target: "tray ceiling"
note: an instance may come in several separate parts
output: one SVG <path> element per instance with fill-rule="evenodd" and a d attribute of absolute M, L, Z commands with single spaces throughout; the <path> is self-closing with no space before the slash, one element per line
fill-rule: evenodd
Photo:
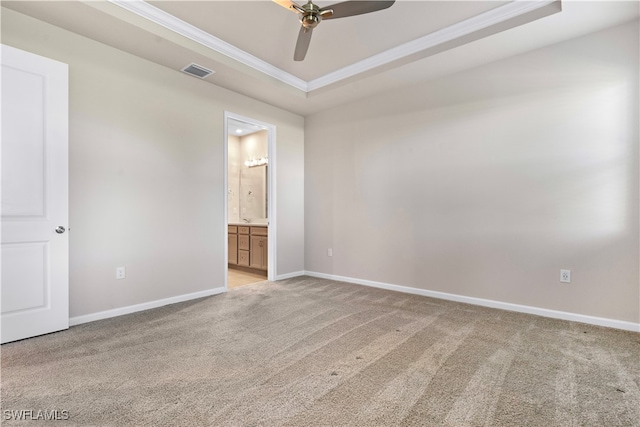
<path fill-rule="evenodd" d="M 192 62 L 216 71 L 201 84 L 215 84 L 302 115 L 306 115 L 380 92 L 393 90 L 557 42 L 638 18 L 638 1 L 564 1 L 542 0 L 490 1 L 422 1 L 398 0 L 391 8 L 370 14 L 321 22 L 316 29 L 305 62 L 294 62 L 292 57 L 299 26 L 297 16 L 271 1 L 180 1 L 104 0 L 74 1 L 2 1 L 3 6 L 93 39 L 178 71 Z M 335 2 L 317 1 L 318 5 L 325 6 Z"/>

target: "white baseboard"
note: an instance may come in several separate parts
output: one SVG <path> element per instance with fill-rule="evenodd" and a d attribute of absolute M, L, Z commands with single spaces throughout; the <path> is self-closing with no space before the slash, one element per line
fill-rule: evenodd
<path fill-rule="evenodd" d="M 191 300 L 219 294 L 225 292 L 225 287 L 221 287 L 207 290 L 148 302 L 99 312 L 80 316 L 73 317 L 69 319 L 69 326 L 73 326 L 95 321 L 114 317 L 137 312 L 167 305 Z"/>
<path fill-rule="evenodd" d="M 298 271 L 296 272 L 288 273 L 276 276 L 276 280 L 283 280 L 295 277 L 297 277 L 305 275 L 305 271 Z"/>
<path fill-rule="evenodd" d="M 427 290 L 404 286 L 347 277 L 309 271 L 303 272 L 309 276 L 385 289 L 406 293 L 482 306 L 536 315 L 552 318 L 572 321 L 630 331 L 640 332 L 640 323 L 630 322 L 560 311 L 478 298 Z"/>

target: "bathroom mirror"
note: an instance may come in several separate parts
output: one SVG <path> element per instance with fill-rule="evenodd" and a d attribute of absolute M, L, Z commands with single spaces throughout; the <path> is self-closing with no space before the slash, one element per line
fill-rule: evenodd
<path fill-rule="evenodd" d="M 239 202 L 240 216 L 242 220 L 246 219 L 250 222 L 259 222 L 259 220 L 267 220 L 268 216 L 267 211 L 267 164 L 253 167 L 247 167 L 240 169 Z"/>
<path fill-rule="evenodd" d="M 266 129 L 257 125 L 228 118 L 228 205 L 229 209 L 228 216 L 230 224 L 242 224 L 247 223 L 263 225 L 268 223 L 268 133 Z"/>

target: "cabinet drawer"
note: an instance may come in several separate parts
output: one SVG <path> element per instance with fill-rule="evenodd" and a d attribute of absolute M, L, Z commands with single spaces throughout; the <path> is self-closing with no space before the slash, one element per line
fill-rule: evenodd
<path fill-rule="evenodd" d="M 228 234 L 237 234 L 237 226 L 233 226 L 229 225 L 228 228 Z"/>
<path fill-rule="evenodd" d="M 243 250 L 247 250 L 247 252 L 250 248 L 249 244 L 250 240 L 249 239 L 249 235 L 239 235 L 238 238 L 238 249 Z"/>
<path fill-rule="evenodd" d="M 245 266 L 249 266 L 249 251 L 243 250 L 238 250 L 238 265 Z"/>
<path fill-rule="evenodd" d="M 251 235 L 256 235 L 267 236 L 268 232 L 268 231 L 267 227 L 251 227 Z"/>
<path fill-rule="evenodd" d="M 250 228 L 251 227 L 245 226 L 238 226 L 238 233 L 241 234 L 249 234 Z"/>

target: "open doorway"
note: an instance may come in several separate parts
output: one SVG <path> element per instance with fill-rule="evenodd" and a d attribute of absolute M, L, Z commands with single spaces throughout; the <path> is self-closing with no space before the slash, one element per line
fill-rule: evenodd
<path fill-rule="evenodd" d="M 266 280 L 272 280 L 276 277 L 275 266 L 276 244 L 275 221 L 275 126 L 229 112 L 225 112 L 224 120 L 225 144 L 225 190 L 226 269 L 225 280 L 226 290 Z"/>

